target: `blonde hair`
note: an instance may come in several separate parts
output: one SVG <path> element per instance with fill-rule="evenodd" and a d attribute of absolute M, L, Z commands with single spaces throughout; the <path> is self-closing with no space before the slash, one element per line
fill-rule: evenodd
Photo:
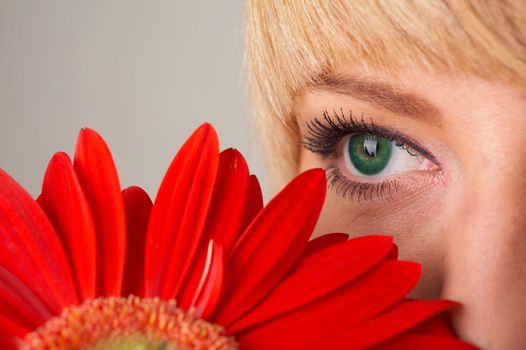
<path fill-rule="evenodd" d="M 321 75 L 342 64 L 350 64 L 366 68 L 399 69 L 401 65 L 416 64 L 423 69 L 470 73 L 486 78 L 502 80 L 523 86 L 526 81 L 526 2 L 522 0 L 471 1 L 467 0 L 409 0 L 405 1 L 299 0 L 284 1 L 272 0 L 248 0 L 246 16 L 246 46 L 250 96 L 255 123 L 264 149 L 274 191 L 297 174 L 300 148 L 299 130 L 293 115 L 293 100 L 298 93 L 314 84 Z"/>

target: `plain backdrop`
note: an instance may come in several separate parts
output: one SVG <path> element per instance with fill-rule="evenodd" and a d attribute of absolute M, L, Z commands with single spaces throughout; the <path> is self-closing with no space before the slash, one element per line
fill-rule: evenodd
<path fill-rule="evenodd" d="M 219 134 L 222 149 L 235 146 L 247 157 L 252 170 L 264 182 L 262 161 L 254 144 L 248 116 L 246 85 L 246 74 L 244 70 L 243 23 L 244 0 L 221 1 L 71 0 L 0 0 L 0 166 L 35 196 L 39 194 L 47 162 L 55 151 L 64 151 L 72 156 L 78 131 L 85 126 L 95 129 L 104 137 L 111 149 L 119 172 L 122 187 L 139 184 L 154 198 L 163 175 L 178 148 L 197 126 L 206 121 L 211 122 Z"/>

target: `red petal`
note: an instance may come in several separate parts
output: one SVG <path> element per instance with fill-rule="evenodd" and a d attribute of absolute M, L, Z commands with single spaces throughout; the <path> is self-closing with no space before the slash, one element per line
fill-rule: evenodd
<path fill-rule="evenodd" d="M 199 247 L 197 251 L 190 271 L 178 298 L 182 309 L 187 309 L 191 304 L 203 271 L 208 248 L 208 242 L 211 238 L 222 247 L 224 256 L 228 253 L 240 236 L 240 229 L 245 211 L 245 206 L 249 182 L 248 166 L 241 153 L 233 149 L 228 149 L 220 153 L 219 165 L 215 189 Z"/>
<path fill-rule="evenodd" d="M 86 128 L 79 133 L 75 154 L 74 168 L 90 207 L 96 229 L 97 253 L 97 293 L 106 296 L 120 296 L 121 290 L 125 259 L 126 236 L 124 206 L 117 172 L 110 151 L 102 138 L 93 130 Z"/>
<path fill-rule="evenodd" d="M 22 338 L 32 330 L 14 320 L 9 316 L 11 315 L 6 315 L 6 310 L 0 306 L 0 332 L 1 332 L 12 337 Z"/>
<path fill-rule="evenodd" d="M 197 316 L 203 319 L 206 319 L 214 309 L 219 299 L 222 285 L 223 271 L 223 256 L 222 249 L 219 245 L 212 241 L 210 241 L 205 267 L 202 274 L 202 278 L 197 290 L 196 298 L 192 305 L 195 306 Z"/>
<path fill-rule="evenodd" d="M 250 182 L 248 167 L 245 160 L 239 151 L 232 149 L 228 149 L 221 153 L 221 161 L 218 173 L 216 188 L 209 216 L 207 217 L 206 231 L 211 232 L 211 236 L 214 241 L 220 244 L 225 255 L 229 253 L 239 238 L 242 221 L 244 219 L 245 209 Z M 249 207 L 248 210 L 253 209 Z"/>
<path fill-rule="evenodd" d="M 126 239 L 126 260 L 124 274 L 122 295 L 126 296 L 131 294 L 140 296 L 144 295 L 142 289 L 144 285 L 144 260 L 146 241 L 146 233 L 152 206 L 152 202 L 147 193 L 141 187 L 132 186 L 122 191 L 125 208 L 126 218 L 126 228 L 127 232 Z"/>
<path fill-rule="evenodd" d="M 13 308 L 19 316 L 28 321 L 27 324 L 33 325 L 33 329 L 42 324 L 53 316 L 47 307 L 29 287 L 22 282 L 7 270 L 0 266 L 0 303 L 2 303 Z"/>
<path fill-rule="evenodd" d="M 434 317 L 424 322 L 413 328 L 412 327 L 412 332 L 430 334 L 444 336 L 450 336 L 454 337 L 455 334 L 451 326 L 448 322 L 444 317 Z"/>
<path fill-rule="evenodd" d="M 225 288 L 222 295 L 221 307 L 217 319 L 217 324 L 228 325 L 261 300 L 290 269 L 296 261 L 305 247 L 315 225 L 325 197 L 326 185 L 324 172 L 320 169 L 313 169 L 303 173 L 295 179 L 271 201 L 258 215 L 247 229 L 233 250 L 225 265 Z"/>
<path fill-rule="evenodd" d="M 398 257 L 398 249 L 397 245 L 393 245 L 391 250 L 386 258 L 396 260 Z"/>
<path fill-rule="evenodd" d="M 453 337 L 425 334 L 409 334 L 411 333 L 401 335 L 378 346 L 374 347 L 375 350 L 394 350 L 398 349 L 403 350 L 419 350 L 423 349 L 430 350 L 441 350 L 445 349 L 450 350 L 472 350 L 477 348 L 460 340 Z"/>
<path fill-rule="evenodd" d="M 258 180 L 255 175 L 250 175 L 249 182 L 248 196 L 244 216 L 243 223 L 241 227 L 241 231 L 244 231 L 250 224 L 256 216 L 263 208 L 263 197 L 260 185 Z"/>
<path fill-rule="evenodd" d="M 338 338 L 343 334 L 354 332 L 355 327 L 360 327 L 360 323 L 382 312 L 397 302 L 415 286 L 421 271 L 420 265 L 411 262 L 384 260 L 380 265 L 358 279 L 333 293 L 284 316 L 269 321 L 236 336 L 242 348 L 261 349 L 273 349 L 314 348 L 311 344 Z M 334 349 L 343 347 L 320 346 L 315 348 L 324 349 Z"/>
<path fill-rule="evenodd" d="M 228 333 L 233 333 L 275 317 L 308 304 L 332 292 L 360 276 L 384 259 L 392 247 L 393 241 L 391 237 L 379 236 L 366 236 L 339 243 L 310 256 L 307 260 L 301 262 L 296 271 L 285 279 L 251 312 L 243 317 L 237 322 L 228 328 Z"/>
<path fill-rule="evenodd" d="M 190 266 L 201 239 L 202 233 L 212 196 L 219 158 L 218 149 L 218 140 L 215 131 L 210 124 L 202 124 L 184 144 L 173 160 L 163 180 L 153 207 L 147 237 L 147 245 L 145 264 L 145 292 L 147 297 L 158 296 L 165 299 L 174 297 Z"/>
<path fill-rule="evenodd" d="M 34 324 L 30 321 L 22 316 L 14 306 L 10 306 L 0 301 L 0 329 L 5 332 L 13 336 L 22 337 L 39 326 L 39 324 Z"/>
<path fill-rule="evenodd" d="M 344 233 L 329 233 L 315 238 L 309 241 L 303 252 L 302 251 L 301 260 L 331 246 L 335 245 L 348 240 L 349 236 Z"/>
<path fill-rule="evenodd" d="M 9 335 L 0 330 L 0 348 L 4 350 L 15 350 L 19 349 L 18 342 L 16 338 Z"/>
<path fill-rule="evenodd" d="M 75 174 L 71 161 L 68 155 L 64 153 L 57 153 L 52 158 L 47 168 L 43 183 L 42 194 L 38 200 L 54 227 L 61 241 L 73 271 L 80 301 L 95 297 L 96 287 L 96 252 L 95 229 L 91 213 L 84 194 Z"/>
<path fill-rule="evenodd" d="M 455 305 L 455 303 L 445 300 L 432 300 L 428 301 L 418 300 L 410 300 L 399 304 L 387 312 L 363 323 L 331 338 L 327 338 L 317 344 L 321 348 L 337 348 L 339 344 L 352 344 L 352 349 L 359 349 L 379 344 L 406 331 L 438 313 Z"/>
<path fill-rule="evenodd" d="M 62 307 L 77 303 L 74 283 L 67 259 L 59 240 L 52 226 L 42 210 L 29 195 L 11 178 L 4 171 L 0 170 L 0 235 L 2 239 L 0 243 L 0 265 L 11 273 L 32 289 L 47 306 L 56 314 L 60 312 Z"/>

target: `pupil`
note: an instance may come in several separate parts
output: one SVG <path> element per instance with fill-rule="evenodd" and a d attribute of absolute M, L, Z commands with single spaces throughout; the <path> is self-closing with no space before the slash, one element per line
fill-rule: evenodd
<path fill-rule="evenodd" d="M 387 165 L 391 156 L 392 142 L 383 137 L 367 133 L 360 133 L 350 137 L 348 144 L 348 152 L 351 163 L 359 173 L 366 175 L 374 175 L 380 173 Z"/>

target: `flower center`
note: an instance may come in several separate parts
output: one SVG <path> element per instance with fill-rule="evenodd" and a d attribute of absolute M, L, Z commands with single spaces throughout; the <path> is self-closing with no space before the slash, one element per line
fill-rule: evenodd
<path fill-rule="evenodd" d="M 112 297 L 87 300 L 82 304 L 64 309 L 61 315 L 50 320 L 41 327 L 26 336 L 22 345 L 22 349 L 51 349 L 55 348 L 64 349 L 118 349 L 122 350 L 133 349 L 141 350 L 154 349 L 239 349 L 233 337 L 227 337 L 223 328 L 200 319 L 191 312 L 185 312 L 177 308 L 175 300 L 163 301 L 157 298 L 147 299 L 131 296 L 127 298 Z"/>

